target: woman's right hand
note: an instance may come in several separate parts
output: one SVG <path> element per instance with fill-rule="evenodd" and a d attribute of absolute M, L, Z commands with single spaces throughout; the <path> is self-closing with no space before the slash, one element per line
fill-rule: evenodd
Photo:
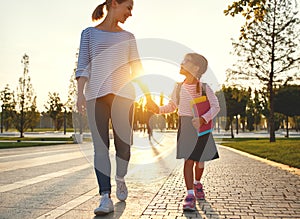
<path fill-rule="evenodd" d="M 77 104 L 76 104 L 78 112 L 82 114 L 84 114 L 86 110 L 86 101 L 85 97 L 83 93 L 79 94 L 78 95 L 77 100 Z"/>

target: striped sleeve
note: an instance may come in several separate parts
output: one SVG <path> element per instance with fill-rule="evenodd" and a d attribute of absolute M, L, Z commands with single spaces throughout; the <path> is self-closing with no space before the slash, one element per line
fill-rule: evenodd
<path fill-rule="evenodd" d="M 206 94 L 210 104 L 210 108 L 208 112 L 201 116 L 206 122 L 207 123 L 211 120 L 216 117 L 216 116 L 220 110 L 219 102 L 217 97 L 216 96 L 214 92 L 207 83 L 206 85 Z"/>
<path fill-rule="evenodd" d="M 76 78 L 81 77 L 85 77 L 89 78 L 90 76 L 90 65 L 89 46 L 89 42 L 90 34 L 89 29 L 84 29 L 81 34 L 80 47 L 79 52 L 77 69 L 75 75 L 76 73 Z"/>
<path fill-rule="evenodd" d="M 140 57 L 138 52 L 136 40 L 133 34 L 130 34 L 130 38 L 129 45 L 130 45 L 129 58 L 130 61 L 138 61 L 140 60 L 139 56 Z"/>
<path fill-rule="evenodd" d="M 159 113 L 161 114 L 170 113 L 174 112 L 177 108 L 176 101 L 177 103 L 177 97 L 176 93 L 178 84 L 176 84 L 171 95 L 171 97 L 169 103 L 167 105 L 161 106 L 159 108 Z"/>

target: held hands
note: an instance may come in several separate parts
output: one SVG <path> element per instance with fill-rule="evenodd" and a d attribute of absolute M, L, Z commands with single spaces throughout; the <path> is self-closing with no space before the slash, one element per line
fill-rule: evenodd
<path fill-rule="evenodd" d="M 206 121 L 202 118 L 204 117 L 195 117 L 192 119 L 192 123 L 194 127 L 198 130 L 203 124 L 206 124 Z"/>
<path fill-rule="evenodd" d="M 159 108 L 155 102 L 150 98 L 147 98 L 146 108 L 150 111 L 156 114 L 160 113 L 159 112 Z"/>

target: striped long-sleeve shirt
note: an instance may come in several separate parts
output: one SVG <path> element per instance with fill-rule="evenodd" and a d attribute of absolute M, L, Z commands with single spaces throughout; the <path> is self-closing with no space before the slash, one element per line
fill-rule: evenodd
<path fill-rule="evenodd" d="M 134 87 L 131 83 L 131 62 L 134 61 L 139 60 L 139 56 L 135 38 L 133 34 L 127 31 L 113 32 L 104 31 L 94 27 L 89 27 L 82 31 L 80 43 L 80 47 L 78 60 L 78 64 L 76 72 L 76 78 L 81 77 L 85 77 L 88 79 L 85 87 L 85 94 L 86 100 L 94 99 L 110 93 L 125 97 L 131 99 L 135 99 L 135 94 Z"/>
<path fill-rule="evenodd" d="M 192 110 L 191 108 L 190 101 L 202 95 L 202 89 L 200 89 L 200 94 L 196 94 L 196 84 L 187 84 L 183 83 L 180 90 L 179 97 L 179 103 L 177 106 L 177 88 L 178 84 L 175 86 L 171 95 L 169 103 L 167 105 L 159 107 L 160 111 L 160 113 L 167 113 L 174 112 L 178 107 L 178 112 L 179 116 L 193 116 Z M 209 111 L 202 115 L 206 122 L 208 122 L 214 118 L 218 113 L 220 111 L 219 102 L 216 96 L 210 86 L 206 84 L 206 94 L 211 106 Z M 200 83 L 200 88 L 202 87 L 202 83 Z"/>

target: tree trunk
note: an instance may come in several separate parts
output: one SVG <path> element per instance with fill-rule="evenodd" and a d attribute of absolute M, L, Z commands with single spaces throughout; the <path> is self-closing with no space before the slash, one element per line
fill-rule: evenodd
<path fill-rule="evenodd" d="M 232 123 L 233 119 L 233 117 L 230 121 L 231 133 L 231 138 L 233 139 L 234 138 L 233 127 Z"/>
<path fill-rule="evenodd" d="M 270 112 L 270 116 L 269 120 L 270 124 L 270 142 L 274 142 L 276 141 L 275 136 L 275 130 L 274 111 L 274 96 L 273 85 L 274 71 L 275 53 L 275 39 L 276 32 L 275 34 L 276 27 L 276 20 L 274 15 L 272 31 L 271 40 L 272 38 L 271 45 L 271 69 L 269 79 L 268 90 L 269 88 L 269 94 Z M 275 0 L 274 14 L 276 14 L 276 2 Z"/>
<path fill-rule="evenodd" d="M 236 117 L 236 133 L 238 136 L 239 132 L 239 122 L 238 115 L 234 116 Z"/>
<path fill-rule="evenodd" d="M 270 115 L 269 119 L 270 133 L 270 142 L 274 142 L 276 141 L 275 136 L 275 128 L 274 111 L 274 95 L 272 86 L 271 85 L 270 92 Z"/>
<path fill-rule="evenodd" d="M 288 120 L 288 114 L 286 117 L 286 137 L 289 138 L 289 133 Z"/>
<path fill-rule="evenodd" d="M 24 109 L 22 104 L 21 112 L 20 125 L 20 138 L 23 138 L 24 136 Z"/>

